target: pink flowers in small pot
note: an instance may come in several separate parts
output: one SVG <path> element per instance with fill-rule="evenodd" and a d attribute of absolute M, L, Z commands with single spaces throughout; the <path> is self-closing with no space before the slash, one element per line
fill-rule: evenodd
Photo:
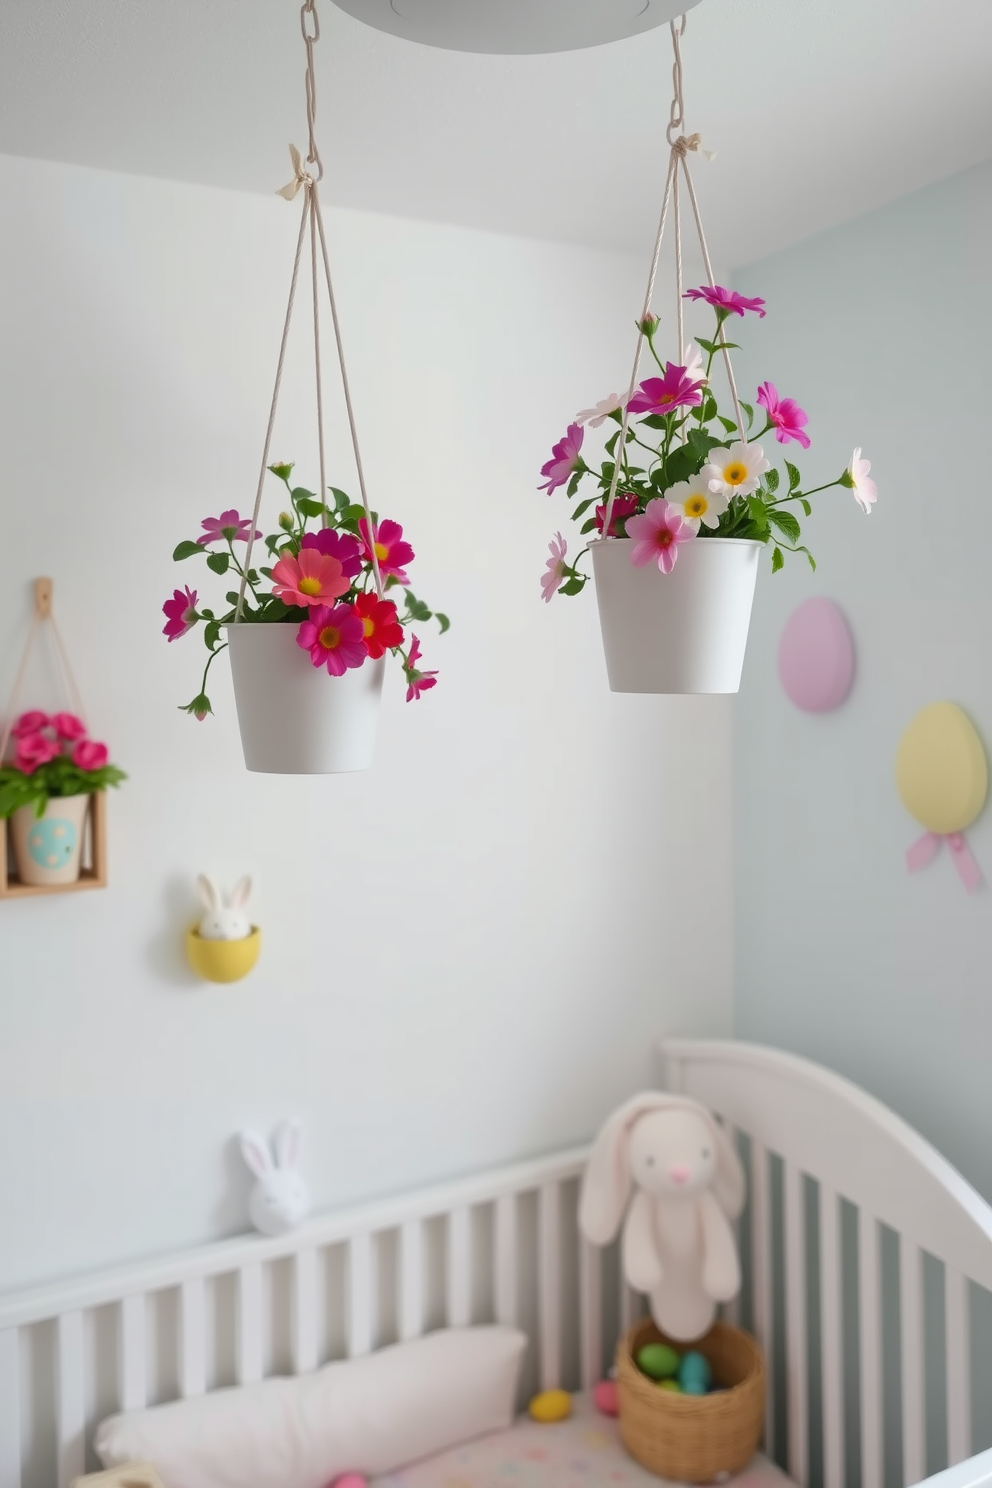
<path fill-rule="evenodd" d="M 76 714 L 61 712 L 50 715 L 37 709 L 20 714 L 10 729 L 10 738 L 14 746 L 12 759 L 0 763 L 0 820 L 25 805 L 34 804 L 38 816 L 42 815 L 49 799 L 90 793 L 116 785 L 127 777 L 110 762 L 107 746 L 90 738 L 85 723 Z"/>
<path fill-rule="evenodd" d="M 331 487 L 330 500 L 290 483 L 293 466 L 284 462 L 268 468 L 285 486 L 286 507 L 279 516 L 279 530 L 264 537 L 264 548 L 271 565 L 254 567 L 252 523 L 233 508 L 202 520 L 200 537 L 179 543 L 173 555 L 178 562 L 200 555 L 214 574 L 235 576 L 223 614 L 201 605 L 196 589 L 177 590 L 162 607 L 167 621 L 163 632 L 171 642 L 201 623 L 208 657 L 199 692 L 183 710 L 202 720 L 213 710 L 206 689 L 210 666 L 226 645 L 220 634 L 237 616 L 239 591 L 244 594 L 240 623 L 291 623 L 297 625 L 296 640 L 316 668 L 336 678 L 390 652 L 401 661 L 411 700 L 435 685 L 436 672 L 419 671 L 419 640 L 406 634 L 410 623 L 436 619 L 442 634 L 450 626 L 446 615 L 432 611 L 411 591 L 408 567 L 416 556 L 398 521 L 373 514 L 371 524 L 364 508 L 352 502 L 344 492 Z M 211 543 L 224 541 L 227 550 L 210 551 Z M 235 551 L 235 543 L 249 543 L 247 554 Z M 402 609 L 390 596 L 402 595 Z"/>
<path fill-rule="evenodd" d="M 802 543 L 799 515 L 811 515 L 810 497 L 835 486 L 848 487 L 866 513 L 878 497 L 868 463 L 857 448 L 848 467 L 835 480 L 805 488 L 798 466 L 784 459 L 782 471 L 767 456 L 760 440 L 772 433 L 778 444 L 810 449 L 807 414 L 794 397 L 781 395 L 771 380 L 760 383 L 753 404 L 738 399 L 734 389 L 722 408 L 713 384 L 727 349 L 724 329 L 729 317 L 766 316 L 765 301 L 712 283 L 686 291 L 684 297 L 712 310 L 717 325 L 711 339 L 696 335 L 677 362 L 661 359 L 654 344 L 661 324 L 652 312 L 637 321 L 642 344 L 656 364 L 659 374 L 642 379 L 628 397 L 612 394 L 580 412 L 540 472 L 545 481 L 537 488 L 550 494 L 564 486 L 582 537 L 602 534 L 609 509 L 609 527 L 603 539 L 630 539 L 630 560 L 636 567 L 654 563 L 663 575 L 671 573 L 686 542 L 727 538 L 757 541 L 770 546 L 773 572 L 783 566 L 785 553 L 803 553 L 815 568 L 813 557 Z M 558 532 L 541 578 L 542 599 L 580 593 L 590 576 L 581 566 L 586 550 L 567 560 L 565 539 Z M 599 465 L 583 450 L 584 425 L 608 431 Z M 755 426 L 756 408 L 764 415 L 764 424 Z M 581 491 L 592 482 L 592 494 Z"/>

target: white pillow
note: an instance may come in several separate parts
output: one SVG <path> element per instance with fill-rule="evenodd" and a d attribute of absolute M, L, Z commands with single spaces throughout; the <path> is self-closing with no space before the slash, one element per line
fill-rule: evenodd
<path fill-rule="evenodd" d="M 168 1488 L 322 1488 L 342 1472 L 385 1473 L 471 1438 L 508 1427 L 512 1421 L 526 1336 L 514 1329 L 494 1326 L 438 1331 L 414 1342 L 389 1347 L 360 1359 L 333 1363 L 307 1376 L 270 1379 L 256 1385 L 218 1390 L 202 1397 L 111 1417 L 98 1426 L 93 1446 L 107 1468 L 138 1460 L 152 1461 Z"/>

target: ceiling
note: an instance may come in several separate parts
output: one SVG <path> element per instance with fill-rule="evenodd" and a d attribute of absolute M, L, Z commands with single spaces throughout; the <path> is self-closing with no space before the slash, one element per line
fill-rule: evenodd
<path fill-rule="evenodd" d="M 704 0 L 689 13 L 684 52 L 687 123 L 718 156 L 694 166 L 713 252 L 724 266 L 744 263 L 992 155 L 992 2 L 979 0 Z M 325 166 L 324 200 L 348 206 L 549 239 L 648 252 L 657 213 L 670 91 L 670 41 L 667 27 L 598 48 L 540 56 L 471 55 L 412 44 L 365 26 L 327 0 L 320 0 L 318 134 Z M 269 194 L 290 177 L 287 142 L 306 143 L 298 0 L 0 0 L 0 151 Z"/>

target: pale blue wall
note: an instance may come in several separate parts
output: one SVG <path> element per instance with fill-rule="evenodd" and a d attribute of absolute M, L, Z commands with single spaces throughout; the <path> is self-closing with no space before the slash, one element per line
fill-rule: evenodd
<path fill-rule="evenodd" d="M 903 728 L 920 706 L 943 697 L 960 703 L 992 744 L 992 164 L 986 164 L 759 263 L 735 276 L 737 288 L 767 298 L 767 319 L 743 326 L 742 384 L 751 390 L 766 377 L 807 408 L 813 445 L 803 464 L 812 486 L 840 471 L 858 443 L 872 462 L 881 497 L 868 519 L 845 490 L 824 494 L 805 530 L 820 567 L 813 576 L 802 558 L 760 576 L 741 694 L 735 704 L 737 1034 L 804 1053 L 857 1080 L 913 1122 L 992 1199 L 992 900 L 987 887 L 968 897 L 946 857 L 909 878 L 902 855 L 919 831 L 893 787 L 893 757 Z M 832 715 L 807 716 L 788 703 L 777 681 L 776 653 L 783 622 L 802 600 L 817 593 L 836 600 L 850 619 L 857 648 L 857 678 L 850 700 Z M 992 810 L 968 834 L 976 856 L 992 882 Z"/>

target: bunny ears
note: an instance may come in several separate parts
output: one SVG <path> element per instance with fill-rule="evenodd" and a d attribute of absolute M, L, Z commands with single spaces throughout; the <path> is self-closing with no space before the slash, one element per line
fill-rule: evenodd
<path fill-rule="evenodd" d="M 197 884 L 202 902 L 207 910 L 218 912 L 225 906 L 237 909 L 243 909 L 247 903 L 251 889 L 251 878 L 247 875 L 239 879 L 227 900 L 215 879 L 205 874 L 198 874 Z"/>
<path fill-rule="evenodd" d="M 300 1148 L 301 1126 L 297 1120 L 286 1120 L 277 1127 L 274 1137 L 274 1161 L 266 1139 L 253 1131 L 247 1130 L 240 1134 L 240 1143 L 242 1154 L 249 1169 L 260 1180 L 279 1170 L 296 1169 Z"/>
<path fill-rule="evenodd" d="M 579 1224 L 584 1235 L 596 1245 L 607 1245 L 617 1232 L 630 1192 L 631 1178 L 627 1154 L 628 1139 L 632 1128 L 640 1117 L 655 1111 L 689 1111 L 706 1123 L 711 1133 L 717 1160 L 712 1190 L 727 1216 L 735 1219 L 743 1208 L 745 1193 L 744 1172 L 736 1151 L 712 1113 L 703 1105 L 689 1097 L 656 1091 L 646 1091 L 633 1096 L 608 1117 L 595 1140 L 582 1182 L 579 1210 Z"/>

